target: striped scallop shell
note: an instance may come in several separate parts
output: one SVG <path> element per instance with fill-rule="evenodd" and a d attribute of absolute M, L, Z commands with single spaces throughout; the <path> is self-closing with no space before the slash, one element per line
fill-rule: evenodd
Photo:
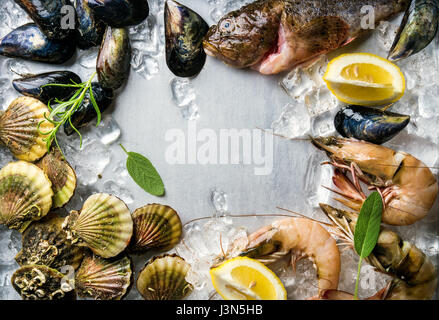
<path fill-rule="evenodd" d="M 39 132 L 48 132 L 55 128 L 53 124 L 45 120 L 44 113 L 48 116 L 50 112 L 48 108 L 45 104 L 34 98 L 30 97 L 19 97 L 13 101 L 5 112 L 0 116 L 0 141 L 6 145 L 14 155 L 18 159 L 32 162 L 42 157 L 47 151 L 46 143 L 42 140 L 46 137 Z M 38 131 L 38 124 L 41 122 L 40 126 Z"/>
<path fill-rule="evenodd" d="M 132 272 L 131 261 L 126 255 L 121 258 L 104 259 L 92 254 L 87 254 L 82 263 L 75 276 L 75 288 L 80 297 L 91 297 L 97 300 L 119 300 L 124 297 L 131 285 Z"/>
<path fill-rule="evenodd" d="M 51 188 L 51 182 L 40 168 L 33 164 L 23 161 L 18 161 L 7 164 L 0 172 L 0 223 L 5 225 L 12 229 L 16 229 L 23 232 L 32 221 L 41 219 L 48 213 L 52 205 L 52 200 L 53 192 Z"/>
<path fill-rule="evenodd" d="M 104 258 L 108 258 L 116 256 L 126 248 L 130 241 L 133 231 L 133 223 L 129 209 L 123 201 L 112 195 L 102 193 L 98 193 L 89 197 L 85 202 L 80 212 L 72 211 L 65 221 L 64 226 L 68 234 L 68 238 L 78 245 L 89 247 L 94 253 Z"/>
<path fill-rule="evenodd" d="M 180 300 L 184 298 L 192 292 L 193 286 L 185 280 L 186 275 L 190 268 L 190 265 L 182 258 L 174 254 L 172 255 L 164 255 L 152 258 L 141 271 L 137 280 L 137 288 L 138 290 L 145 300 Z"/>
<path fill-rule="evenodd" d="M 130 250 L 134 252 L 143 252 L 149 249 L 160 249 L 166 251 L 172 249 L 180 240 L 182 232 L 182 225 L 179 217 L 176 211 L 169 206 L 158 204 L 149 204 L 137 209 L 133 212 L 134 232 L 130 245 Z"/>

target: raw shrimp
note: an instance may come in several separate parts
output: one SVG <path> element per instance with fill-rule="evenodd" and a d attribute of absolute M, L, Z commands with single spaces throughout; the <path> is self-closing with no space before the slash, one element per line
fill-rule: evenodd
<path fill-rule="evenodd" d="M 384 223 L 392 225 L 409 225 L 425 217 L 433 205 L 438 192 L 438 184 L 430 169 L 418 159 L 407 153 L 393 150 L 386 147 L 358 140 L 332 137 L 312 138 L 313 145 L 326 151 L 331 159 L 331 164 L 342 170 L 349 170 L 353 177 L 353 183 L 340 171 L 336 170 L 333 182 L 341 191 L 334 191 L 346 199 L 336 199 L 354 210 L 358 211 L 366 197 L 360 187 L 359 180 L 371 185 L 370 189 L 376 189 L 381 195 L 385 206 L 382 219 Z"/>
<path fill-rule="evenodd" d="M 304 218 L 286 218 L 275 222 L 258 230 L 247 237 L 238 239 L 234 242 L 224 257 L 218 258 L 217 265 L 229 257 L 238 256 L 245 256 L 256 259 L 265 264 L 272 263 L 284 257 L 290 253 L 295 257 L 307 257 L 313 261 L 317 270 L 318 286 L 320 292 L 329 289 L 337 289 L 339 280 L 340 266 L 340 254 L 335 239 L 331 237 L 330 233 L 317 222 Z M 294 268 L 294 264 L 296 260 L 292 259 Z"/>

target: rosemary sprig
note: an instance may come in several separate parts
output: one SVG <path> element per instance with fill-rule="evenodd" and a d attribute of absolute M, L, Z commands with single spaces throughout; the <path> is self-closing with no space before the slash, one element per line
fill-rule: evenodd
<path fill-rule="evenodd" d="M 48 149 L 49 151 L 53 141 L 61 151 L 56 135 L 59 130 L 67 121 L 80 138 L 80 147 L 82 147 L 82 135 L 74 125 L 71 120 L 71 117 L 74 113 L 81 105 L 88 90 L 90 99 L 97 114 L 97 127 L 101 121 L 101 113 L 93 95 L 91 84 L 97 72 L 94 72 L 87 82 L 78 84 L 72 81 L 72 84 L 48 84 L 44 86 L 52 86 L 76 88 L 78 89 L 68 101 L 60 101 L 59 99 L 55 99 L 55 107 L 51 106 L 50 102 L 47 104 L 50 111 L 49 115 L 44 115 L 45 119 L 40 122 L 37 127 L 40 134 L 46 136 L 43 140 L 46 142 L 47 151 Z M 53 124 L 54 128 L 47 132 L 43 132 L 39 129 L 43 122 L 47 121 Z"/>

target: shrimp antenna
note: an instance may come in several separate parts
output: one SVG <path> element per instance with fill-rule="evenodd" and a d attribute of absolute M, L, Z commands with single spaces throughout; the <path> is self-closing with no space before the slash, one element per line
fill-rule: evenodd
<path fill-rule="evenodd" d="M 276 208 L 280 210 L 286 211 L 296 215 L 303 218 L 308 219 L 315 222 L 328 226 L 332 226 L 334 225 L 325 222 L 319 221 L 321 220 L 314 219 L 299 213 L 295 212 L 291 210 L 280 207 L 277 206 Z"/>
<path fill-rule="evenodd" d="M 288 140 L 297 141 L 310 141 L 313 139 L 307 138 L 295 138 L 287 137 L 287 136 L 272 132 L 270 132 L 265 129 L 259 127 L 255 127 L 258 129 L 264 132 L 265 133 L 271 134 L 271 135 L 283 138 Z"/>

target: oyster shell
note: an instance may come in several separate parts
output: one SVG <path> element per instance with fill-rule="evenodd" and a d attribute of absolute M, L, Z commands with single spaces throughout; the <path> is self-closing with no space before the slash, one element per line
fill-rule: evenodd
<path fill-rule="evenodd" d="M 80 297 L 91 297 L 98 300 L 119 300 L 124 297 L 131 285 L 132 274 L 131 261 L 127 256 L 119 257 L 111 259 L 104 259 L 92 254 L 87 254 L 82 263 L 75 276 L 75 283 L 77 292 Z"/>
<path fill-rule="evenodd" d="M 182 258 L 174 254 L 172 255 L 164 255 L 152 258 L 140 272 L 137 281 L 137 288 L 138 290 L 145 300 L 180 300 L 186 297 L 193 290 L 193 286 L 187 282 L 185 278 L 187 273 L 190 268 L 189 264 Z"/>
<path fill-rule="evenodd" d="M 49 114 L 50 112 L 47 106 L 35 98 L 27 97 L 19 97 L 12 102 L 4 113 L 0 117 L 0 141 L 8 147 L 15 157 L 21 160 L 34 161 L 42 157 L 47 151 L 47 147 L 43 137 L 46 137 L 39 132 L 50 132 L 55 126 L 48 121 L 45 121 L 44 114 Z M 37 125 L 41 123 L 39 127 Z"/>
<path fill-rule="evenodd" d="M 52 205 L 52 200 L 53 192 L 51 188 L 51 182 L 40 168 L 33 164 L 23 161 L 11 162 L 0 170 L 0 224 L 3 224 L 12 229 L 16 229 L 23 232 L 32 221 L 41 219 L 48 213 Z"/>
<path fill-rule="evenodd" d="M 16 291 L 20 294 L 23 299 L 28 300 L 69 300 L 76 299 L 76 294 L 74 290 L 74 283 L 63 274 L 54 269 L 43 265 L 28 265 L 20 268 L 14 272 L 11 279 L 12 285 Z"/>
<path fill-rule="evenodd" d="M 43 170 L 52 183 L 52 189 L 54 193 L 52 208 L 58 208 L 63 206 L 70 200 L 74 193 L 76 188 L 76 176 L 75 172 L 68 162 L 63 157 L 61 153 L 57 147 L 50 149 L 52 150 L 36 163 L 37 166 Z"/>
<path fill-rule="evenodd" d="M 130 243 L 130 251 L 135 252 L 143 252 L 150 249 L 160 249 L 164 251 L 172 249 L 180 240 L 182 232 L 182 225 L 179 217 L 176 211 L 169 206 L 158 204 L 149 204 L 140 208 L 136 209 L 133 213 L 134 230 L 133 237 Z"/>
<path fill-rule="evenodd" d="M 84 248 L 72 245 L 62 227 L 62 224 L 65 218 L 61 217 L 54 213 L 50 213 L 43 219 L 30 225 L 23 234 L 22 239 L 22 250 L 16 255 L 15 259 L 20 266 L 27 265 L 45 265 L 60 271 L 63 266 L 69 265 L 76 269 L 78 268 L 83 258 L 83 254 Z"/>
<path fill-rule="evenodd" d="M 133 223 L 129 209 L 123 201 L 114 196 L 103 193 L 98 193 L 89 197 L 85 202 L 80 212 L 72 211 L 63 223 L 63 227 L 67 232 L 67 238 L 72 240 L 74 244 L 88 247 L 96 254 L 104 258 L 110 258 L 115 256 L 122 252 L 128 245 L 133 233 Z"/>

